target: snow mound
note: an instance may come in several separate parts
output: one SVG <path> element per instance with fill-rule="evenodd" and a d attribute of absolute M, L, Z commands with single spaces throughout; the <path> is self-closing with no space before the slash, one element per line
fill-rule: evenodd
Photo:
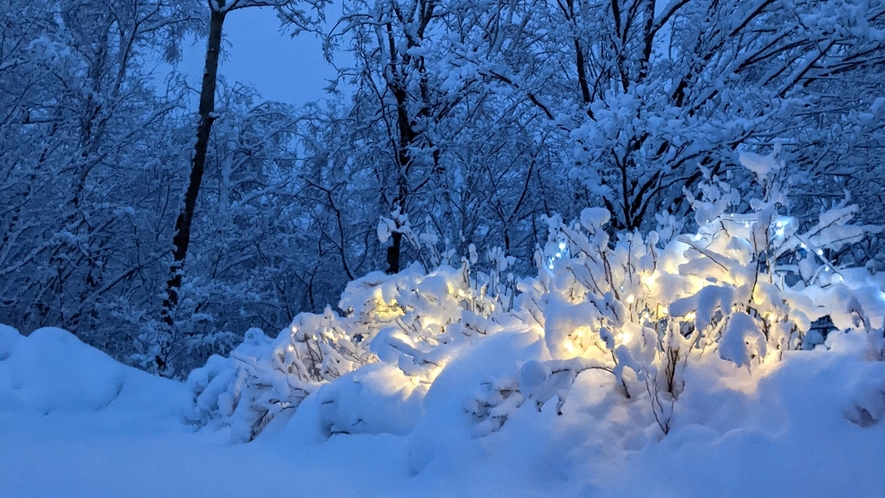
<path fill-rule="evenodd" d="M 104 353 L 82 342 L 72 334 L 62 329 L 49 327 L 37 329 L 25 338 L 9 327 L 0 326 L 0 411 L 48 413 L 54 412 L 73 413 L 101 410 L 112 404 L 132 410 L 155 409 L 171 413 L 187 399 L 177 394 L 175 382 L 155 377 L 119 363 Z"/>
<path fill-rule="evenodd" d="M 326 437 L 335 434 L 390 434 L 403 435 L 410 432 L 422 414 L 421 402 L 426 388 L 406 375 L 396 367 L 384 364 L 372 364 L 341 377 L 338 381 L 323 385 L 315 394 L 320 417 L 321 430 Z"/>

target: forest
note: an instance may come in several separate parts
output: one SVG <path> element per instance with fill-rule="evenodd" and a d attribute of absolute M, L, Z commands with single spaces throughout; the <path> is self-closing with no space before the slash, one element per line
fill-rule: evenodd
<path fill-rule="evenodd" d="M 836 415 L 806 431 L 845 441 L 863 440 L 854 463 L 883 457 L 885 400 L 885 3 L 880 0 L 68 0 L 0 0 L 0 325 L 0 405 L 56 407 L 41 386 L 30 399 L 14 379 L 46 350 L 47 358 L 102 354 L 97 371 L 146 372 L 185 398 L 180 417 L 189 427 L 223 429 L 239 444 L 258 440 L 284 420 L 303 420 L 329 441 L 352 434 L 393 435 L 409 448 L 408 475 L 457 467 L 456 448 L 500 444 L 521 456 L 532 441 L 556 441 L 546 455 L 572 454 L 563 476 L 579 475 L 575 461 L 689 440 L 757 425 L 737 414 L 761 392 L 781 400 L 786 414 L 747 410 L 761 418 L 797 420 L 808 406 Z M 301 106 L 271 101 L 218 71 L 225 54 L 225 21 L 249 9 L 273 9 L 287 34 L 318 38 L 335 74 L 324 99 Z M 184 47 L 196 40 L 206 62 L 198 88 L 178 69 Z M 579 488 L 567 477 L 566 495 L 637 495 L 600 480 Z M 879 477 L 848 483 L 864 496 L 882 496 Z M 784 428 L 795 454 L 821 449 Z M 771 494 L 785 496 L 803 487 L 789 479 Z M 86 398 L 114 388 L 90 379 Z M 578 431 L 583 416 L 596 417 L 592 435 Z M 754 451 L 749 442 L 736 450 L 737 462 Z M 594 437 L 614 441 L 606 451 Z"/>
<path fill-rule="evenodd" d="M 881 159 L 885 153 L 885 5 L 864 2 L 692 1 L 579 2 L 388 1 L 346 2 L 332 33 L 321 33 L 325 3 L 239 0 L 220 2 L 6 0 L 0 69 L 2 76 L 0 255 L 1 321 L 24 331 L 57 325 L 117 358 L 170 376 L 183 375 L 214 353 L 229 350 L 251 326 L 273 331 L 286 327 L 300 311 L 317 312 L 336 303 L 346 283 L 371 271 L 394 273 L 416 261 L 428 269 L 477 253 L 479 269 L 498 264 L 486 254 L 503 254 L 516 274 L 527 274 L 550 232 L 542 217 L 576 219 L 585 207 L 603 207 L 611 213 L 611 233 L 697 227 L 686 196 L 707 179 L 728 178 L 746 200 L 759 187 L 737 161 L 740 152 L 776 153 L 786 165 L 780 180 L 791 187 L 779 210 L 810 227 L 820 211 L 846 203 L 858 205 L 857 223 L 875 224 L 883 221 Z M 241 9 L 270 4 L 298 36 L 325 35 L 327 51 L 350 51 L 353 67 L 340 67 L 338 81 L 352 87 L 352 96 L 297 108 L 263 100 L 247 88 L 206 80 L 200 89 L 188 88 L 172 73 L 160 89 L 146 71 L 158 56 L 174 62 L 188 37 L 221 36 L 224 19 Z M 834 263 L 885 269 L 885 251 L 875 235 L 828 255 Z"/>

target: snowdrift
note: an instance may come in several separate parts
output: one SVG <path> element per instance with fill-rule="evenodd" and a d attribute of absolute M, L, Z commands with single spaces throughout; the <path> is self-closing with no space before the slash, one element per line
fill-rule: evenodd
<path fill-rule="evenodd" d="M 65 330 L 50 327 L 37 329 L 24 338 L 16 329 L 0 324 L 0 411 L 30 414 L 83 414 L 108 409 L 134 411 L 147 410 L 154 413 L 178 414 L 187 399 L 184 391 L 178 383 L 150 375 L 142 371 L 120 364 L 102 352 L 85 344 Z"/>

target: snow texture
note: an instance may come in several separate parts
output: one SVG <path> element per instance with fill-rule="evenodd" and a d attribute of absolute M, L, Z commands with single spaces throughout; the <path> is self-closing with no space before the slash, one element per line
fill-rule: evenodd
<path fill-rule="evenodd" d="M 621 401 L 606 388 L 612 377 L 592 371 L 581 373 L 561 417 L 547 404 L 514 409 L 503 429 L 477 440 L 464 413 L 464 387 L 508 370 L 508 364 L 541 345 L 522 334 L 502 334 L 482 340 L 475 351 L 447 367 L 423 401 L 423 412 L 390 412 L 393 405 L 409 399 L 408 381 L 385 365 L 368 368 L 361 378 L 342 376 L 340 387 L 311 394 L 291 417 L 277 420 L 251 445 L 229 445 L 225 431 L 203 430 L 196 433 L 181 423 L 178 413 L 186 404 L 185 386 L 118 365 L 59 329 L 45 329 L 34 337 L 22 338 L 10 357 L 0 362 L 0 384 L 4 397 L 0 409 L 0 435 L 5 445 L 0 457 L 0 495 L 21 497 L 56 496 L 237 496 L 279 493 L 281 475 L 302 494 L 333 496 L 650 496 L 746 496 L 748 482 L 768 496 L 882 496 L 885 479 L 879 467 L 885 455 L 885 363 L 865 360 L 863 334 L 834 334 L 820 350 L 788 353 L 778 365 L 767 365 L 752 374 L 712 357 L 687 369 L 687 388 L 680 398 L 674 429 L 662 439 L 629 420 L 641 407 Z M 327 423 L 348 421 L 344 412 L 359 413 L 373 431 L 329 434 Z M 45 373 L 24 387 L 30 395 L 10 399 L 10 379 L 42 369 Z M 526 387 L 547 375 L 539 363 L 525 363 L 519 379 Z M 76 387 L 77 396 L 64 396 L 64 389 L 95 365 L 91 389 Z M 326 399 L 337 398 L 337 411 L 331 419 Z M 107 403 L 107 392 L 123 385 L 119 395 Z M 38 347 L 48 354 L 36 359 L 27 349 Z M 816 471 L 794 472 L 797 464 Z M 63 360 L 51 366 L 42 359 Z"/>

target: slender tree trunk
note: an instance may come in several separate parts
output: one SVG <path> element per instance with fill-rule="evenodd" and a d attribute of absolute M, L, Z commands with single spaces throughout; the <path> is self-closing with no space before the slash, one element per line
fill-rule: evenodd
<path fill-rule="evenodd" d="M 391 233 L 391 244 L 387 249 L 387 263 L 388 265 L 387 274 L 395 274 L 399 272 L 400 268 L 400 254 L 402 242 L 402 234 L 398 232 Z"/>
<path fill-rule="evenodd" d="M 401 214 L 406 214 L 406 204 L 409 193 L 408 182 L 412 158 L 409 149 L 417 137 L 417 132 L 413 129 L 409 119 L 407 94 L 398 80 L 393 92 L 397 103 L 397 126 L 399 134 L 397 157 L 398 164 L 397 187 L 398 192 L 393 204 L 394 209 L 398 209 Z M 388 274 L 397 274 L 400 270 L 400 260 L 402 249 L 402 233 L 397 231 L 391 234 L 391 244 L 387 250 Z"/>
<path fill-rule="evenodd" d="M 173 311 L 178 303 L 183 268 L 189 246 L 193 216 L 203 175 L 212 125 L 215 119 L 214 113 L 215 107 L 214 103 L 223 24 L 226 14 L 224 9 L 210 8 L 210 23 L 205 65 L 202 82 L 199 106 L 199 121 L 191 171 L 187 188 L 185 193 L 183 206 L 177 217 L 173 242 L 173 260 L 170 270 L 170 276 L 166 286 L 166 294 L 163 304 L 162 317 L 170 332 L 174 331 Z M 166 368 L 171 346 L 171 339 L 161 346 L 160 354 L 155 357 L 156 366 L 162 371 Z"/>

